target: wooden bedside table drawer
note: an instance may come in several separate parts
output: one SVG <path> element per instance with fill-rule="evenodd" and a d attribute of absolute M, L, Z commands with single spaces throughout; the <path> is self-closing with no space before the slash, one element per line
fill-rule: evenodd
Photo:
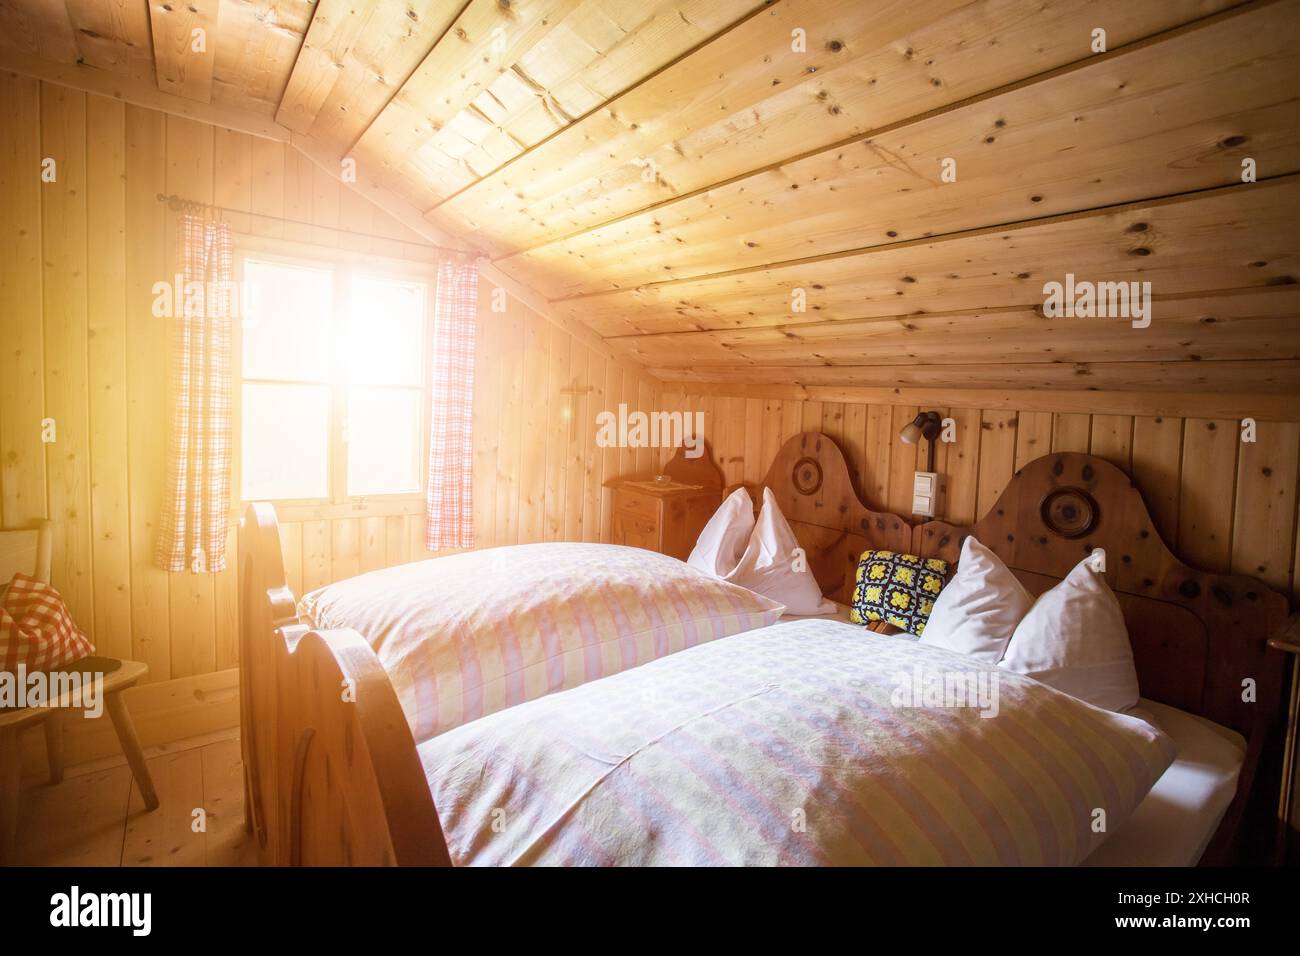
<path fill-rule="evenodd" d="M 660 511 L 660 500 L 651 495 L 625 488 L 620 488 L 615 491 L 614 502 L 615 510 L 631 515 L 653 520 L 658 518 Z"/>
<path fill-rule="evenodd" d="M 611 543 L 657 551 L 660 547 L 658 522 L 652 518 L 643 518 L 623 510 L 618 510 L 613 513 L 611 520 Z"/>

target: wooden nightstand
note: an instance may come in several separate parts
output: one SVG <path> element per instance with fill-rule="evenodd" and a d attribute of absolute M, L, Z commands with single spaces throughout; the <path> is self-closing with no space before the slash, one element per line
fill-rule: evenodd
<path fill-rule="evenodd" d="M 656 482 L 653 477 L 629 477 L 612 479 L 604 484 L 612 490 L 611 543 L 653 550 L 683 560 L 689 556 L 703 527 L 722 502 L 722 476 L 712 461 L 706 446 L 704 455 L 694 460 L 686 458 L 682 448 L 663 469 L 670 482 Z"/>

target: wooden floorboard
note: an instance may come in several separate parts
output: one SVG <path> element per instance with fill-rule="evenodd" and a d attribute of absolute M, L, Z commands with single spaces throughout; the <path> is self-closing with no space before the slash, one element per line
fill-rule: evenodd
<path fill-rule="evenodd" d="M 147 761 L 161 803 L 157 811 L 147 811 L 126 764 L 72 770 L 60 785 L 37 784 L 22 792 L 16 862 L 21 866 L 257 866 L 255 850 L 243 826 L 242 769 L 238 737 L 227 736 L 222 739 L 198 738 L 188 747 L 183 741 L 152 753 Z"/>

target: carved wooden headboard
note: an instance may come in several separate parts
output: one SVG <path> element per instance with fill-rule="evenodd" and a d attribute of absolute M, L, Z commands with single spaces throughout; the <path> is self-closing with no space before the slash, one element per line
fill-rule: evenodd
<path fill-rule="evenodd" d="M 855 571 L 861 551 L 871 548 L 908 551 L 913 533 L 910 525 L 898 515 L 874 512 L 863 504 L 854 491 L 849 469 L 840 449 L 830 437 L 816 432 L 805 432 L 789 439 L 778 452 L 763 482 L 771 490 L 809 560 L 809 566 L 825 596 L 842 603 L 851 602 Z"/>
<path fill-rule="evenodd" d="M 1276 714 L 1283 669 L 1266 642 L 1287 619 L 1287 598 L 1253 578 L 1203 572 L 1183 564 L 1161 541 L 1140 493 L 1127 474 L 1103 459 L 1078 453 L 1061 453 L 1038 458 L 1017 472 L 991 511 L 971 527 L 957 527 L 937 521 L 918 526 L 913 546 L 922 556 L 957 560 L 963 540 L 971 533 L 997 554 L 1035 595 L 1062 579 L 1093 547 L 1107 550 L 1106 578 L 1123 606 L 1143 695 L 1250 735 L 1257 709 Z M 1243 701 L 1243 680 L 1255 680 L 1258 703 Z"/>

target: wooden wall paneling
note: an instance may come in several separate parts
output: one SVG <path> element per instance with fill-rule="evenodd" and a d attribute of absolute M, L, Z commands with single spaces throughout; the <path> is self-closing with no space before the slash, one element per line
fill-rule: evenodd
<path fill-rule="evenodd" d="M 281 157 L 283 168 L 283 217 L 297 222 L 285 222 L 281 224 L 282 235 L 284 239 L 296 242 L 312 242 L 317 230 L 299 223 L 313 222 L 312 210 L 314 187 L 315 166 L 306 156 L 296 150 L 281 148 Z"/>
<path fill-rule="evenodd" d="M 841 445 L 849 465 L 853 488 L 860 499 L 864 499 L 863 478 L 866 456 L 867 405 L 846 402 L 843 406 L 843 432 Z"/>
<path fill-rule="evenodd" d="M 518 543 L 530 543 L 544 540 L 544 508 L 546 471 L 548 336 L 548 324 L 530 310 L 524 317 L 523 342 L 523 373 L 522 404 L 520 418 L 520 443 Z"/>
<path fill-rule="evenodd" d="M 1300 425 L 1292 423 L 1260 423 L 1254 442 L 1239 442 L 1236 496 L 1232 529 L 1231 568 L 1233 572 L 1256 577 L 1284 593 L 1291 588 L 1292 557 L 1295 552 L 1297 465 L 1300 454 Z"/>
<path fill-rule="evenodd" d="M 196 574 L 186 571 L 171 574 L 170 601 L 172 663 L 172 677 L 180 677 L 206 673 L 216 668 L 216 589 L 213 573 Z M 214 200 L 214 127 L 176 116 L 168 116 L 166 122 L 166 192 L 207 203 Z M 168 276 L 179 272 L 179 248 L 176 234 L 177 222 L 175 215 L 167 215 Z M 175 386 L 169 381 L 169 390 Z"/>
<path fill-rule="evenodd" d="M 319 519 L 302 522 L 302 586 L 304 595 L 332 581 L 331 564 L 332 537 L 330 521 Z M 405 558 L 410 561 L 409 545 Z M 402 526 L 404 532 L 404 518 Z"/>
<path fill-rule="evenodd" d="M 282 553 L 285 567 L 286 583 L 297 599 L 305 595 L 303 571 L 303 522 L 280 521 L 279 525 Z"/>
<path fill-rule="evenodd" d="M 1231 564 L 1231 534 L 1238 451 L 1240 444 L 1237 422 L 1230 420 L 1187 419 L 1184 429 L 1178 539 L 1181 558 L 1193 566 L 1206 571 L 1226 572 Z"/>
<path fill-rule="evenodd" d="M 584 411 L 578 421 L 578 429 L 581 436 L 584 460 L 582 540 L 592 542 L 601 541 L 601 510 L 604 476 L 605 453 L 596 443 L 596 415 L 607 407 L 605 395 L 608 361 L 593 350 L 587 349 L 587 371 L 584 384 L 591 389 L 585 396 Z"/>
<path fill-rule="evenodd" d="M 571 386 L 569 336 L 557 327 L 547 324 L 548 356 L 547 386 L 543 408 L 545 428 L 545 479 L 542 502 L 544 513 L 543 541 L 558 541 L 563 539 L 566 496 L 566 474 L 569 426 L 565 413 L 568 409 L 567 397 L 561 393 Z"/>
<path fill-rule="evenodd" d="M 285 175 L 286 171 L 285 148 L 283 144 L 258 137 L 252 137 L 250 144 L 250 203 L 252 211 L 262 215 L 248 217 L 251 234 L 273 238 L 283 238 L 284 226 L 278 217 L 284 216 Z"/>
<path fill-rule="evenodd" d="M 422 511 L 420 514 L 410 514 L 403 516 L 406 534 L 408 538 L 411 557 L 412 561 L 424 560 L 433 556 L 433 552 L 428 550 L 426 544 L 426 518 Z"/>
<path fill-rule="evenodd" d="M 213 132 L 213 202 L 232 210 L 251 210 L 253 201 L 252 135 L 214 127 Z M 239 596 L 237 522 L 233 518 L 227 536 L 225 569 L 214 573 L 216 668 L 222 670 L 235 666 L 238 661 Z M 236 232 L 251 232 L 252 217 L 238 212 L 226 212 L 221 215 Z M 238 498 L 240 483 L 240 443 L 236 441 L 231 455 L 230 486 Z M 241 398 L 237 380 L 234 385 L 234 421 L 241 421 Z M 239 360 L 236 356 L 234 369 L 239 369 Z M 234 342 L 241 341 L 237 333 Z"/>
<path fill-rule="evenodd" d="M 761 458 L 763 443 L 763 400 L 751 397 L 742 399 L 744 406 L 744 434 L 741 479 L 747 485 L 757 486 L 761 481 L 763 476 Z M 682 413 L 689 414 L 689 410 Z"/>
<path fill-rule="evenodd" d="M 381 515 L 370 515 L 359 519 L 360 527 L 359 573 L 364 573 L 385 567 L 387 555 L 386 517 Z M 491 534 L 490 526 L 486 533 Z"/>
<path fill-rule="evenodd" d="M 1053 413 L 1052 452 L 1072 452 L 1089 453 L 1091 442 L 1091 415 L 1079 413 Z"/>
<path fill-rule="evenodd" d="M 1132 473 L 1158 532 L 1169 548 L 1177 553 L 1179 514 L 1183 419 L 1160 416 L 1137 416 L 1133 418 Z"/>
<path fill-rule="evenodd" d="M 473 514 L 476 547 L 489 547 L 496 543 L 496 490 L 499 431 L 498 413 L 501 405 L 502 340 L 502 316 L 490 311 L 492 292 L 490 282 L 479 281 L 479 304 L 488 303 L 489 312 L 480 305 L 477 332 L 472 420 L 474 453 L 473 464 Z"/>
<path fill-rule="evenodd" d="M 1003 491 L 1014 472 L 1016 443 L 1017 414 L 998 411 L 984 411 L 981 416 L 981 437 L 979 459 L 979 472 L 976 505 L 977 512 L 981 517 L 991 508 Z"/>
<path fill-rule="evenodd" d="M 587 476 L 587 456 L 585 452 L 594 442 L 587 426 L 588 382 L 588 367 L 590 352 L 580 341 L 571 340 L 570 344 L 568 388 L 577 390 L 571 395 L 553 395 L 552 400 L 564 414 L 560 416 L 564 426 L 565 456 L 564 492 L 562 541 L 583 541 L 584 484 Z"/>
<path fill-rule="evenodd" d="M 982 434 L 982 413 L 975 409 L 953 408 L 948 411 L 955 424 L 955 442 L 949 446 L 944 475 L 944 496 L 940 504 L 941 512 L 950 523 L 961 525 L 974 523 L 977 518 L 979 471 Z"/>
<path fill-rule="evenodd" d="M 90 488 L 90 446 L 88 396 L 88 349 L 86 159 L 86 95 L 66 88 L 45 87 L 41 99 L 41 152 L 57 161 L 57 181 L 43 184 L 41 233 L 43 253 L 44 311 L 45 413 L 57 423 L 57 441 L 45 445 L 49 513 L 53 521 L 54 548 L 52 584 L 59 590 L 73 616 L 94 640 L 94 609 Z"/>
<path fill-rule="evenodd" d="M 340 240 L 339 223 L 340 201 L 340 183 L 336 178 L 314 163 L 310 165 L 311 179 L 311 221 L 322 228 L 311 230 L 311 241 L 318 245 L 328 247 L 338 247 Z"/>
<path fill-rule="evenodd" d="M 782 402 L 774 399 L 762 399 L 761 454 L 755 466 L 758 477 L 756 483 L 761 483 L 767 467 L 775 458 L 783 442 L 781 425 L 782 411 Z"/>
<path fill-rule="evenodd" d="M 87 114 L 87 237 L 88 345 L 92 558 L 96 649 L 104 655 L 131 659 L 131 567 L 128 456 L 124 453 L 129 441 L 127 392 L 126 265 L 126 148 L 125 106 L 119 102 L 93 103 Z"/>
<path fill-rule="evenodd" d="M 0 110 L 7 120 L 6 134 L 0 138 L 0 195 L 4 195 L 7 213 L 0 224 L 0 258 L 6 265 L 0 272 L 0 362 L 0 520 L 7 527 L 23 527 L 46 515 L 46 466 L 41 424 L 44 417 L 44 385 L 41 210 L 42 191 L 53 186 L 41 182 L 41 89 L 37 81 L 0 72 Z"/>
<path fill-rule="evenodd" d="M 649 477 L 656 469 L 651 464 L 653 458 L 646 449 L 639 449 L 621 446 L 619 459 L 620 469 L 617 476 L 632 476 Z M 637 408 L 638 390 L 639 383 L 636 376 L 629 371 L 624 374 L 623 378 L 621 402 L 627 405 L 629 414 Z M 707 409 L 705 415 L 711 419 Z M 711 430 L 705 434 L 712 434 Z"/>
<path fill-rule="evenodd" d="M 635 402 L 632 406 L 636 410 L 647 412 L 655 408 L 655 397 L 654 388 L 646 378 L 639 376 L 634 376 L 637 383 Z M 659 473 L 659 449 L 648 447 L 639 450 L 637 458 L 637 468 L 638 472 L 650 475 Z M 661 442 L 671 441 L 672 435 L 665 438 L 661 435 Z"/>
<path fill-rule="evenodd" d="M 617 407 L 622 391 L 623 368 L 617 362 L 607 361 L 605 368 L 605 384 L 604 405 L 601 410 L 617 414 Z M 607 482 L 612 479 L 620 476 L 620 451 L 611 444 L 601 450 L 603 482 Z M 600 542 L 610 542 L 610 527 L 612 515 L 612 490 L 602 486 L 601 493 Z"/>
<path fill-rule="evenodd" d="M 906 445 L 899 436 L 899 432 L 917 416 L 919 409 L 915 406 L 893 406 L 891 410 L 891 421 L 888 434 L 889 446 L 889 463 L 885 510 L 903 516 L 911 516 L 912 496 L 919 443 L 913 446 Z"/>
<path fill-rule="evenodd" d="M 154 282 L 167 281 L 166 230 L 170 217 L 155 195 L 166 191 L 166 121 L 161 113 L 129 105 L 125 107 L 126 130 L 127 314 L 126 381 L 129 429 L 127 446 L 130 516 L 132 658 L 149 664 L 149 681 L 165 681 L 171 677 L 170 575 L 154 564 L 157 529 L 163 497 L 168 420 L 166 398 L 167 320 L 153 316 Z"/>
<path fill-rule="evenodd" d="M 359 518 L 336 518 L 329 522 L 331 536 L 330 559 L 330 581 L 336 581 L 355 576 L 360 572 L 360 535 Z"/>
<path fill-rule="evenodd" d="M 1126 472 L 1131 472 L 1133 416 L 1101 415 L 1093 415 L 1091 427 L 1091 454 L 1104 458 Z"/>
<path fill-rule="evenodd" d="M 870 405 L 867 411 L 866 442 L 866 456 L 862 464 L 862 486 L 865 503 L 874 510 L 887 511 L 889 496 L 891 449 L 897 432 L 893 427 L 893 416 L 889 405 Z"/>
<path fill-rule="evenodd" d="M 1017 416 L 1016 447 L 1014 469 L 1018 471 L 1031 461 L 1051 451 L 1053 423 L 1053 417 L 1051 413 L 1020 411 Z"/>
<path fill-rule="evenodd" d="M 506 314 L 493 316 L 493 320 L 501 326 L 501 348 L 498 361 L 500 366 L 498 440 L 497 460 L 495 467 L 495 540 L 499 546 L 519 543 L 521 453 L 525 326 L 522 305 L 508 299 Z"/>
<path fill-rule="evenodd" d="M 405 516 L 399 515 L 390 515 L 384 517 L 385 529 L 385 565 L 390 566 L 406 563 L 412 559 L 409 539 L 406 530 Z"/>

